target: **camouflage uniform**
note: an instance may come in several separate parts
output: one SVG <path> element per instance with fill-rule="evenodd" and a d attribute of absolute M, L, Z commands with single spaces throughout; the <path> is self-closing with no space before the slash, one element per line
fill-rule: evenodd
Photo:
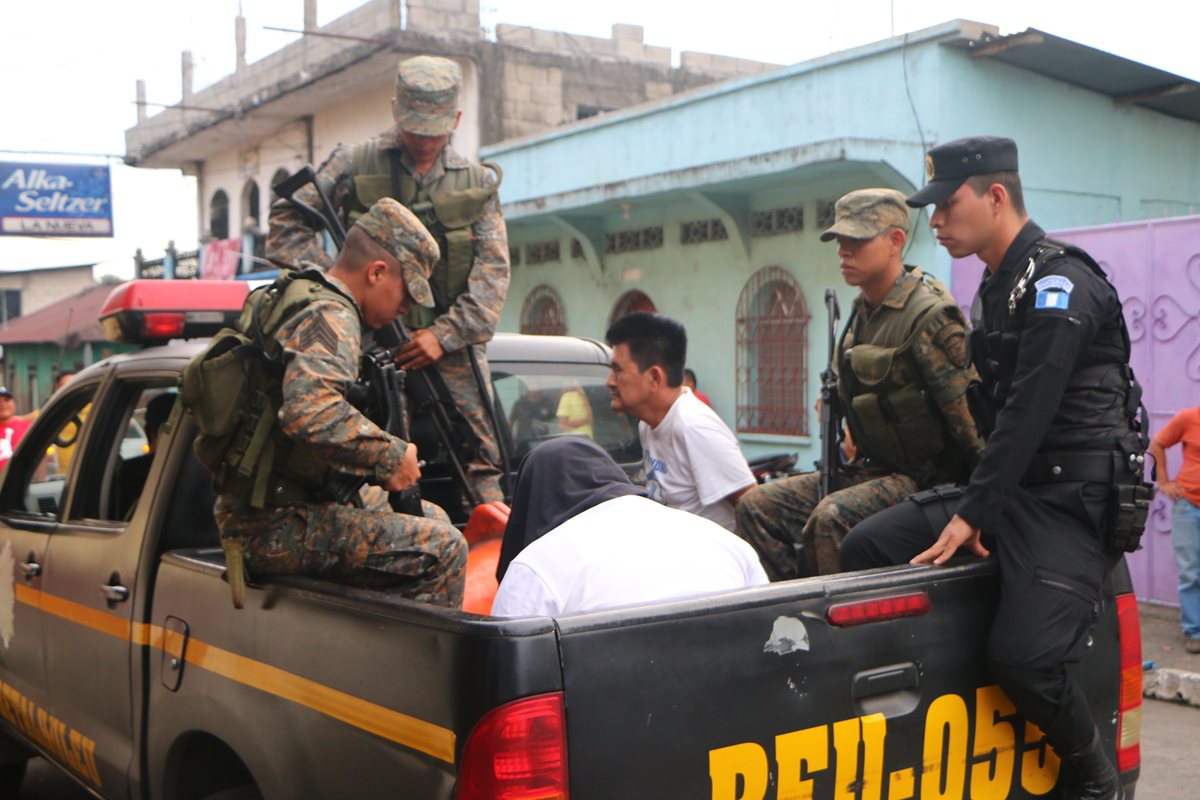
<path fill-rule="evenodd" d="M 931 289 L 919 269 L 907 266 L 882 303 L 869 310 L 861 294 L 854 300 L 853 323 L 835 351 L 835 365 L 843 365 L 844 355 L 854 346 L 864 344 L 896 349 L 907 343 L 918 375 L 911 377 L 940 414 L 945 447 L 902 472 L 871 458 L 871 443 L 859 433 L 854 434 L 860 457 L 837 475 L 840 489 L 818 501 L 820 478 L 816 472 L 761 485 L 742 497 L 736 509 L 738 534 L 755 547 L 771 580 L 785 580 L 800 576 L 794 544 L 803 544 L 810 571 L 821 575 L 839 571 L 838 547 L 852 527 L 867 517 L 900 502 L 915 491 L 937 484 L 965 480 L 983 447 L 965 397 L 967 386 L 977 377 L 968 363 L 963 315 L 946 292 L 945 299 L 920 318 L 914 329 L 898 333 L 895 327 L 910 302 L 928 302 Z M 907 226 L 907 211 L 901 193 L 886 191 L 893 213 L 904 217 L 891 220 L 874 218 L 875 205 L 845 207 L 846 200 L 883 190 L 862 190 L 839 200 L 839 220 L 821 237 L 826 240 L 839 233 L 854 238 L 871 238 L 889 227 Z M 846 409 L 857 392 L 846 380 L 845 369 L 839 369 L 839 400 Z M 933 413 L 927 407 L 917 413 Z"/>
<path fill-rule="evenodd" d="M 507 293 L 510 273 L 506 226 L 499 207 L 498 194 L 493 193 L 481 217 L 470 226 L 474 255 L 465 293 L 445 299 L 450 308 L 424 327 L 434 334 L 446 354 L 434 364 L 458 407 L 481 443 L 478 453 L 464 465 L 469 479 L 483 501 L 502 500 L 499 447 L 465 349 L 473 346 L 490 395 L 490 376 L 486 359 L 486 344 L 493 337 Z M 471 169 L 474 165 L 447 145 L 427 173 L 418 175 L 414 160 L 404 148 L 400 135 L 401 130 L 424 135 L 444 134 L 457 114 L 458 67 L 445 59 L 418 57 L 402 63 L 397 82 L 397 125 L 371 142 L 382 153 L 398 150 L 400 166 L 422 192 L 431 193 L 452 172 Z M 305 260 L 328 266 L 331 262 L 309 220 L 293 204 L 281 199 L 271 207 L 266 255 L 278 264 L 295 264 Z M 338 212 L 348 217 L 355 203 L 354 148 L 338 146 L 317 172 L 317 181 Z M 316 191 L 310 184 L 296 193 L 295 197 L 317 208 L 320 202 Z M 438 91 L 424 91 L 427 85 L 441 86 Z M 446 77 L 451 67 L 456 75 Z"/>
<path fill-rule="evenodd" d="M 253 575 L 302 574 L 369 588 L 388 590 L 418 600 L 460 608 L 465 584 L 466 544 L 440 508 L 424 503 L 425 518 L 396 514 L 386 506 L 386 494 L 372 486 L 362 492 L 363 508 L 331 502 L 285 502 L 258 509 L 248 506 L 243 497 L 230 493 L 219 493 L 215 513 L 223 537 L 241 537 L 248 570 Z M 345 400 L 345 390 L 358 379 L 363 321 L 344 303 L 319 297 L 282 323 L 275 336 L 283 349 L 285 365 L 277 426 L 284 436 L 316 454 L 335 472 L 363 476 L 379 484 L 399 470 L 409 444 L 379 428 Z M 386 247 L 375 209 L 387 205 L 403 224 L 420 225 L 406 210 L 390 200 L 377 204 L 359 225 Z M 391 247 L 404 266 L 410 294 L 419 301 L 429 297 L 429 288 L 406 260 L 408 251 Z M 420 237 L 427 241 L 432 255 L 425 273 L 437 255 L 437 247 L 422 228 Z M 349 296 L 349 289 L 334 276 L 328 276 L 329 284 Z"/>

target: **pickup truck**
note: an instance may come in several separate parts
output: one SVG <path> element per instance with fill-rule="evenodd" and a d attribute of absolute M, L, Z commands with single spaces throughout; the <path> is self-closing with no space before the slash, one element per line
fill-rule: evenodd
<path fill-rule="evenodd" d="M 147 442 L 149 468 L 132 502 L 129 481 L 141 479 L 122 443 L 151 397 L 176 390 L 181 370 L 203 343 L 175 342 L 105 360 L 85 370 L 48 403 L 14 455 L 0 489 L 0 796 L 15 796 L 28 757 L 44 755 L 97 797 L 178 800 L 229 798 L 686 799 L 820 798 L 824 800 L 989 799 L 1047 797 L 1057 783 L 1059 762 L 1038 729 L 1022 720 L 986 672 L 982 653 L 999 586 L 992 561 L 962 560 L 943 567 L 904 567 L 797 580 L 718 595 L 557 618 L 497 619 L 294 576 L 250 583 L 242 611 L 233 607 L 212 515 L 210 483 L 191 452 L 192 422 L 180 409 Z M 545 436 L 564 434 L 548 410 L 561 391 L 581 385 L 596 414 L 594 436 L 625 463 L 637 462 L 636 433 L 602 401 L 609 352 L 582 338 L 498 336 L 488 349 L 497 395 L 515 456 Z M 1127 570 L 1120 566 L 1078 672 L 1132 798 L 1139 767 L 1141 659 L 1137 612 Z M 196 332 L 223 313 L 124 307 L 112 299 L 108 324 L 141 326 L 162 338 Z M 200 282 L 189 283 L 189 302 L 203 300 Z M 73 445 L 69 463 L 62 465 L 55 450 Z"/>

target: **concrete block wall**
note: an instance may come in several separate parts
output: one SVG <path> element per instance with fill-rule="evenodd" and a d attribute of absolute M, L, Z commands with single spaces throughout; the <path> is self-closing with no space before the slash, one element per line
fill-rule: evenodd
<path fill-rule="evenodd" d="M 499 23 L 496 30 L 497 41 L 501 44 L 546 53 L 553 53 L 574 57 L 588 56 L 602 59 L 635 61 L 671 65 L 671 48 L 647 45 L 643 42 L 643 27 L 634 25 L 613 24 L 613 38 L 601 38 Z"/>
<path fill-rule="evenodd" d="M 476 38 L 482 38 L 478 0 L 407 0 L 407 24 L 409 29 L 431 31 L 436 32 L 450 30 L 459 35 L 467 31 Z"/>
<path fill-rule="evenodd" d="M 776 69 L 777 65 L 720 55 L 690 51 L 683 51 L 680 55 L 680 66 L 682 70 L 731 77 L 736 76 L 757 74 Z"/>
<path fill-rule="evenodd" d="M 563 85 L 563 72 L 561 68 L 544 66 L 507 59 L 504 63 L 501 89 L 503 97 L 504 136 L 519 136 L 546 129 L 565 121 Z"/>

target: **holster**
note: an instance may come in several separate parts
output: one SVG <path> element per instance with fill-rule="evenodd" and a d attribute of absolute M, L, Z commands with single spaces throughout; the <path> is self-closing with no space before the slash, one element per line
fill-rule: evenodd
<path fill-rule="evenodd" d="M 1143 482 L 1114 485 L 1111 489 L 1107 529 L 1105 533 L 1105 543 L 1108 550 L 1114 553 L 1135 552 L 1139 547 L 1155 492 L 1153 485 Z"/>

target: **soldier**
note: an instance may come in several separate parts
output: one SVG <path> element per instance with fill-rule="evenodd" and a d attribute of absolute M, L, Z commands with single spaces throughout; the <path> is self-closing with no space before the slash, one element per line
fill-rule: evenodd
<path fill-rule="evenodd" d="M 911 206 L 936 205 L 929 223 L 952 257 L 979 256 L 986 266 L 973 309 L 972 356 L 983 380 L 976 411 L 988 443 L 950 522 L 932 529 L 907 503 L 870 519 L 848 537 L 861 567 L 903 562 L 944 564 L 960 547 L 985 558 L 993 547 L 1000 563 L 1000 601 L 989 635 L 987 655 L 992 673 L 1021 715 L 1041 728 L 1064 764 L 1063 799 L 1121 800 L 1124 794 L 1080 687 L 1066 669 L 1086 651 L 1109 570 L 1140 537 L 1150 488 L 1140 486 L 1144 430 L 1136 419 L 1141 393 L 1129 367 L 1130 345 L 1118 295 L 1094 260 L 1081 250 L 1048 239 L 1025 211 L 1015 142 L 1005 137 L 972 137 L 933 147 L 927 157 L 928 184 L 907 200 Z"/>
<path fill-rule="evenodd" d="M 922 489 L 966 478 L 982 446 L 964 394 L 975 373 L 967 365 L 964 318 L 943 284 L 902 261 L 909 220 L 904 195 L 892 189 L 865 189 L 848 193 L 836 202 L 834 224 L 820 235 L 821 241 L 837 240 L 841 274 L 847 283 L 860 289 L 851 317 L 835 350 L 840 405 L 857 448 L 856 458 L 840 470 L 838 490 L 821 499 L 819 473 L 809 473 L 760 486 L 745 495 L 737 507 L 737 532 L 754 546 L 772 580 L 786 580 L 802 575 L 793 544 L 802 543 L 809 573 L 826 574 L 841 570 L 837 547 L 854 524 Z"/>
<path fill-rule="evenodd" d="M 439 257 L 438 245 L 412 213 L 391 198 L 383 198 L 360 217 L 348 233 L 343 250 L 325 275 L 309 262 L 274 297 L 269 291 L 257 305 L 257 329 L 280 344 L 283 355 L 279 408 L 263 438 L 269 445 L 246 471 L 219 468 L 214 476 L 218 494 L 215 513 L 223 538 L 239 540 L 251 575 L 299 574 L 393 592 L 412 599 L 460 608 L 465 580 L 466 544 L 441 509 L 425 502 L 423 518 L 393 513 L 380 490 L 362 492 L 363 506 L 334 503 L 322 492 L 333 473 L 359 475 L 389 491 L 399 491 L 415 483 L 420 475 L 415 446 L 381 430 L 348 402 L 344 392 L 358 377 L 362 329 L 384 326 L 408 309 L 411 299 L 428 308 L 434 302 L 427 279 Z M 235 434 L 234 442 L 256 438 Z"/>
<path fill-rule="evenodd" d="M 414 335 L 397 353 L 397 364 L 405 370 L 433 366 L 441 375 L 453 399 L 479 441 L 479 449 L 466 460 L 466 476 L 483 502 L 503 500 L 499 449 L 488 412 L 491 382 L 485 354 L 486 343 L 492 339 L 506 295 L 509 279 L 507 235 L 498 200 L 499 175 L 467 160 L 448 145 L 461 116 L 457 101 L 462 80 L 460 66 L 447 59 L 421 55 L 400 63 L 392 105 L 396 127 L 357 147 L 338 146 L 317 172 L 318 183 L 349 224 L 381 197 L 392 197 L 413 211 L 435 237 L 442 251 L 431 280 L 435 304 L 432 309 L 414 307 L 405 318 Z M 278 264 L 296 264 L 304 260 L 327 266 L 331 261 L 310 223 L 295 204 L 279 199 L 270 211 L 267 256 Z M 315 207 L 320 204 L 315 188 L 307 185 L 294 196 Z M 472 348 L 480 368 L 478 381 L 469 355 Z M 487 399 L 480 395 L 480 382 L 490 391 Z"/>

